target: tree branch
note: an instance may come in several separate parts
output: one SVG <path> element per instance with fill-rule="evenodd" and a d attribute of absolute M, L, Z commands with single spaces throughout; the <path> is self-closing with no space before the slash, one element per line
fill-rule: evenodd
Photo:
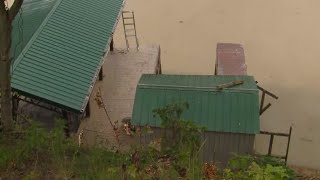
<path fill-rule="evenodd" d="M 23 3 L 23 0 L 15 0 L 13 4 L 9 10 L 9 16 L 10 20 L 13 20 L 18 13 Z"/>

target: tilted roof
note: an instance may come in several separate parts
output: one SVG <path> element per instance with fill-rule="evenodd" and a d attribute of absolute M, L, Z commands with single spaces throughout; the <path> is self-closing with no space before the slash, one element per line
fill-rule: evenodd
<path fill-rule="evenodd" d="M 45 101 L 56 106 L 76 112 L 81 112 L 84 110 L 102 64 L 105 50 L 109 45 L 123 5 L 123 0 L 56 0 L 53 6 L 15 61 L 13 67 L 12 88 L 22 94 L 28 96 Z"/>
<path fill-rule="evenodd" d="M 225 132 L 253 134 L 259 133 L 260 129 L 259 116 L 259 93 L 253 76 L 216 76 L 194 75 L 143 75 L 141 78 L 137 87 L 135 98 L 132 119 L 134 125 L 148 125 L 157 127 L 161 127 L 161 121 L 158 117 L 154 117 L 153 110 L 175 102 L 187 102 L 190 108 L 183 113 L 183 118 L 194 122 L 199 125 L 206 127 L 208 131 Z M 243 84 L 219 90 L 217 86 L 235 81 L 243 81 Z"/>

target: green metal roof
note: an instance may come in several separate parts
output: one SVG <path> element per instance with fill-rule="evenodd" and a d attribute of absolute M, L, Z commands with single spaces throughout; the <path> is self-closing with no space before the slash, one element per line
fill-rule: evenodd
<path fill-rule="evenodd" d="M 15 60 L 18 57 L 23 49 L 37 30 L 50 11 L 54 5 L 56 1 L 57 0 L 24 0 L 20 13 L 18 14 L 14 20 L 13 24 L 12 47 L 12 52 Z"/>
<path fill-rule="evenodd" d="M 132 120 L 135 125 L 145 125 L 147 124 L 151 126 L 160 127 L 161 121 L 158 117 L 154 117 L 152 111 L 157 108 L 162 107 L 173 102 L 189 102 L 189 109 L 182 114 L 184 119 L 193 121 L 197 124 L 207 127 L 207 131 L 228 132 L 254 134 L 259 133 L 260 129 L 259 116 L 259 97 L 258 90 L 253 76 L 215 76 L 193 75 L 142 75 L 137 87 L 134 104 Z M 244 80 L 243 84 L 230 88 L 226 88 L 222 90 L 218 90 L 215 86 L 228 83 L 236 80 Z"/>
<path fill-rule="evenodd" d="M 13 68 L 12 85 L 13 89 L 24 95 L 28 95 L 69 110 L 76 112 L 82 112 L 87 103 L 101 66 L 103 63 L 103 57 L 105 49 L 109 44 L 123 5 L 123 0 L 57 0 L 53 7 L 34 34 L 28 43 L 14 63 Z"/>

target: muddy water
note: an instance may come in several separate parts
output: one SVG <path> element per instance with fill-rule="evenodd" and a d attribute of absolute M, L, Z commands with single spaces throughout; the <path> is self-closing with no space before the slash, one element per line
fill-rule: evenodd
<path fill-rule="evenodd" d="M 289 163 L 309 167 L 320 168 L 320 97 L 319 93 L 320 87 L 319 81 L 320 75 L 320 19 L 320 0 L 267 0 L 197 0 L 128 0 L 125 10 L 135 10 L 138 35 L 141 43 L 159 43 L 162 48 L 162 65 L 164 73 L 177 74 L 214 74 L 215 49 L 217 42 L 227 42 L 242 43 L 245 48 L 246 60 L 249 74 L 255 76 L 262 86 L 272 91 L 281 98 L 277 101 L 270 100 L 273 105 L 261 118 L 261 129 L 270 131 L 287 132 L 291 124 L 293 128 L 293 135 L 289 155 Z M 259 136 L 256 141 L 256 149 L 260 152 L 265 152 L 267 148 L 267 139 Z M 125 46 L 121 22 L 115 36 L 116 46 Z M 274 153 L 283 153 L 285 149 L 285 139 L 276 139 Z"/>

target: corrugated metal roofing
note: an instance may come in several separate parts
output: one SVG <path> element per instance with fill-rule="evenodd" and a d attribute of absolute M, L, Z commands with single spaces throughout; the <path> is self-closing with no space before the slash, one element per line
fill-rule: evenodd
<path fill-rule="evenodd" d="M 140 80 L 136 92 L 132 118 L 133 123 L 137 125 L 145 125 L 147 124 L 151 126 L 160 127 L 161 123 L 160 119 L 153 117 L 153 110 L 173 102 L 188 102 L 190 106 L 188 110 L 182 115 L 185 119 L 193 121 L 198 124 L 206 127 L 210 131 L 224 132 L 243 133 L 254 134 L 259 133 L 260 128 L 259 119 L 259 101 L 258 90 L 253 76 L 214 76 L 192 75 L 143 75 Z M 235 80 L 243 80 L 244 84 L 218 91 L 216 86 L 234 81 Z"/>
<path fill-rule="evenodd" d="M 216 132 L 210 131 L 212 132 L 204 132 L 202 137 L 202 141 L 205 142 L 202 147 L 199 153 L 200 159 L 204 162 L 216 162 L 219 166 L 221 165 L 225 166 L 230 158 L 235 154 L 242 155 L 252 154 L 253 152 L 255 135 L 253 134 L 234 133 Z M 139 136 L 139 139 L 142 144 L 148 145 L 152 142 L 160 139 L 158 138 L 163 138 L 163 134 L 171 134 L 171 130 L 160 128 L 156 128 L 152 128 L 153 133 L 144 133 Z"/>
<path fill-rule="evenodd" d="M 85 107 L 98 73 L 103 62 L 103 57 L 106 46 L 110 41 L 113 33 L 123 5 L 123 0 L 57 0 L 54 6 L 15 62 L 13 67 L 12 88 L 19 92 L 48 102 L 67 109 L 77 112 L 83 111 Z"/>
<path fill-rule="evenodd" d="M 245 56 L 243 47 L 241 44 L 223 43 L 219 43 L 217 44 L 216 55 L 216 74 L 219 75 L 247 75 L 247 67 L 245 63 Z"/>
<path fill-rule="evenodd" d="M 19 13 L 14 20 L 13 24 L 12 47 L 12 52 L 15 60 L 18 57 L 23 49 L 37 30 L 50 11 L 54 5 L 56 1 L 57 0 L 24 0 L 21 10 L 21 16 Z"/>

